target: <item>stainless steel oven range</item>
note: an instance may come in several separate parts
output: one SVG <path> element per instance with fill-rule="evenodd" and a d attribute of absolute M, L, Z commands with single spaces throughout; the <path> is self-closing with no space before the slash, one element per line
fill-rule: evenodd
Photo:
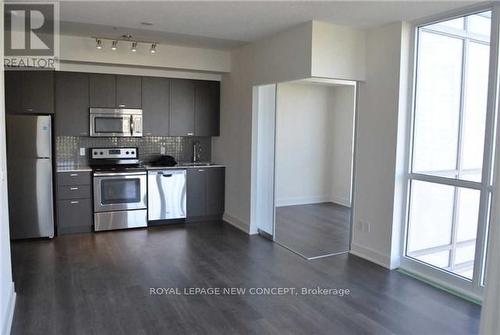
<path fill-rule="evenodd" d="M 143 227 L 147 227 L 147 174 L 145 168 L 142 167 L 138 158 L 138 148 L 94 148 L 90 149 L 90 164 L 93 168 L 93 181 L 94 195 L 93 199 L 94 207 L 94 227 L 95 231 L 99 231 L 130 228 Z"/>

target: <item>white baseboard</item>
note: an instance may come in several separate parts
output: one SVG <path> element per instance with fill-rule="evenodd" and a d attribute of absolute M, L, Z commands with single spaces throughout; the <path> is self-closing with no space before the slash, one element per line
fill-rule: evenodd
<path fill-rule="evenodd" d="M 257 232 L 254 232 L 250 230 L 250 225 L 244 221 L 238 218 L 227 213 L 223 213 L 223 221 L 227 222 L 229 224 L 250 235 L 257 234 Z"/>
<path fill-rule="evenodd" d="M 16 298 L 16 294 L 14 288 L 14 284 L 12 281 L 9 291 L 10 291 L 9 298 L 5 311 L 5 315 L 2 316 L 2 335 L 7 335 L 11 333 L 12 321 L 13 321 L 14 313 Z"/>
<path fill-rule="evenodd" d="M 277 199 L 276 202 L 276 206 L 279 207 L 298 205 L 313 204 L 319 203 L 330 202 L 330 198 L 327 194 L 323 196 L 319 196 L 297 197 L 292 197 Z"/>
<path fill-rule="evenodd" d="M 351 200 L 347 198 L 334 196 L 333 195 L 329 197 L 329 201 L 333 203 L 334 203 L 347 207 L 351 208 Z"/>
<path fill-rule="evenodd" d="M 350 253 L 354 255 L 364 259 L 370 261 L 383 267 L 391 270 L 391 265 L 389 257 L 386 256 L 375 250 L 363 247 L 352 242 Z"/>

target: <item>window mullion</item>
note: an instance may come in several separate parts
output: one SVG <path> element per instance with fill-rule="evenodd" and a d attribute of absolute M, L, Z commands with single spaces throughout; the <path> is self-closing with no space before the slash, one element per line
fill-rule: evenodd
<path fill-rule="evenodd" d="M 467 64 L 468 58 L 468 39 L 464 39 L 462 43 L 462 55 L 461 78 L 461 90 L 459 108 L 459 119 L 457 141 L 456 173 L 455 178 L 460 178 L 462 169 L 463 133 L 464 123 L 465 115 L 464 117 L 465 101 L 467 92 L 466 81 L 468 68 Z M 458 187 L 454 187 L 454 191 L 453 204 L 450 242 L 452 247 L 451 248 L 449 256 L 449 267 L 453 270 L 455 266 L 457 234 L 458 229 L 459 201 L 460 193 Z M 465 17 L 465 29 L 467 32 L 468 20 Z"/>

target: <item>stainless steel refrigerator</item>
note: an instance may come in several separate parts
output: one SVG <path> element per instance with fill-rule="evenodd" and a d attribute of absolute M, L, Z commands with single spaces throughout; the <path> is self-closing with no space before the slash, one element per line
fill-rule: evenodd
<path fill-rule="evenodd" d="M 7 141 L 7 156 L 8 190 L 10 229 L 11 239 L 18 239 L 42 237 L 54 237 L 54 231 L 52 164 L 52 124 L 50 116 L 21 115 L 7 115 L 6 119 Z"/>

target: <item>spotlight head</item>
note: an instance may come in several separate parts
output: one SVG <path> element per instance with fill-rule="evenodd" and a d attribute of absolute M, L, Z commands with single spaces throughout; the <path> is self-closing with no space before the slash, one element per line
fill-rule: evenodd
<path fill-rule="evenodd" d="M 137 50 L 137 42 L 132 42 L 131 50 L 132 52 L 136 52 Z"/>
<path fill-rule="evenodd" d="M 111 50 L 115 51 L 116 49 L 117 51 L 117 46 L 118 42 L 119 41 L 115 40 L 112 42 L 112 45 Z"/>
<path fill-rule="evenodd" d="M 150 49 L 150 53 L 152 54 L 155 54 L 156 53 L 156 49 L 157 43 L 155 42 L 153 43 L 152 44 Z"/>
<path fill-rule="evenodd" d="M 96 47 L 99 51 L 100 50 L 103 48 L 102 44 L 102 40 L 98 39 L 96 39 Z"/>

